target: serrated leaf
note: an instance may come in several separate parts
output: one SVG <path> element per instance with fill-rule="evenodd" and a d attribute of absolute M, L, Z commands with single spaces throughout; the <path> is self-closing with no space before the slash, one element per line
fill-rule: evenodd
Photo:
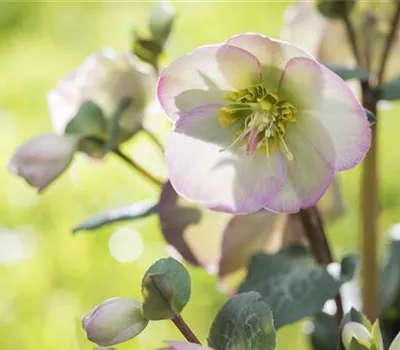
<path fill-rule="evenodd" d="M 354 79 L 367 80 L 368 80 L 370 76 L 370 72 L 367 70 L 363 68 L 350 68 L 346 66 L 336 65 L 326 65 L 326 67 L 330 69 L 344 80 Z"/>
<path fill-rule="evenodd" d="M 145 274 L 142 281 L 142 293 L 144 298 L 143 311 L 146 318 L 153 320 L 169 319 L 180 313 L 189 301 L 191 292 L 191 283 L 189 274 L 182 264 L 171 258 L 159 260 L 150 267 Z"/>
<path fill-rule="evenodd" d="M 380 99 L 387 100 L 399 100 L 400 98 L 400 75 L 392 80 L 384 84 L 379 88 L 377 92 Z"/>
<path fill-rule="evenodd" d="M 274 350 L 276 346 L 276 333 L 274 327 L 273 317 L 270 309 L 259 293 L 253 291 L 251 292 L 239 294 L 231 298 L 221 309 L 213 322 L 208 339 L 210 347 L 216 350 L 252 350 L 257 349 L 270 350 Z"/>
<path fill-rule="evenodd" d="M 350 267 L 350 265 L 355 263 L 354 257 L 345 259 L 346 272 L 340 279 L 336 279 L 327 271 L 326 267 L 322 266 L 316 264 L 314 258 L 307 248 L 301 246 L 294 246 L 282 250 L 276 254 L 258 254 L 253 257 L 246 280 L 240 287 L 240 292 L 244 292 L 252 290 L 258 291 L 265 299 L 270 306 L 274 315 L 276 329 L 299 320 L 305 317 L 312 316 L 321 310 L 326 301 L 335 297 L 341 284 L 349 280 L 353 274 L 356 266 Z"/>
<path fill-rule="evenodd" d="M 93 230 L 116 222 L 132 220 L 144 218 L 153 214 L 157 212 L 157 205 L 155 201 L 149 200 L 144 200 L 146 201 L 137 202 L 131 205 L 114 209 L 109 210 L 105 212 L 98 214 L 87 219 L 73 229 L 73 233 L 85 230 Z"/>

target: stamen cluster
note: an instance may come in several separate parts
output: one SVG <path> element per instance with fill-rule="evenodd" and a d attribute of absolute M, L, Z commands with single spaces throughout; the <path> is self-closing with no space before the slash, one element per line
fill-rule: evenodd
<path fill-rule="evenodd" d="M 240 125 L 234 136 L 234 141 L 230 147 L 234 145 L 240 145 L 245 146 L 248 154 L 253 155 L 258 151 L 268 156 L 273 153 L 276 146 L 284 150 L 289 161 L 293 159 L 293 154 L 290 152 L 284 139 L 287 123 L 296 123 L 296 115 L 298 111 L 296 107 L 288 101 L 280 100 L 278 94 L 271 92 L 267 92 L 266 88 L 259 84 L 256 86 L 225 94 L 225 99 L 234 102 L 219 109 L 219 122 L 222 127 L 226 127 L 235 124 Z"/>

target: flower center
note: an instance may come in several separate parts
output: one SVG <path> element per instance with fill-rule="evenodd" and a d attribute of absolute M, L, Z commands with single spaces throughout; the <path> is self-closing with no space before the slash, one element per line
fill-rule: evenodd
<path fill-rule="evenodd" d="M 286 125 L 289 123 L 296 123 L 296 115 L 298 111 L 294 105 L 285 100 L 280 100 L 278 95 L 272 92 L 268 92 L 262 85 L 257 85 L 253 87 L 225 94 L 225 99 L 234 102 L 219 109 L 219 122 L 222 127 L 227 127 L 234 124 L 238 125 L 239 129 L 234 136 L 234 140 L 230 147 L 235 145 L 246 147 L 246 150 L 249 155 L 254 155 L 257 151 L 268 156 L 273 153 L 276 147 L 284 151 L 289 161 L 293 159 L 293 155 L 290 151 L 284 139 L 286 131 Z"/>

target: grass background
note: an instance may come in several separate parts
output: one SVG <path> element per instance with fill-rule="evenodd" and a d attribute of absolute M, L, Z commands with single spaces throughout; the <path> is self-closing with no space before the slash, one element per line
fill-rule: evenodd
<path fill-rule="evenodd" d="M 133 27 L 144 27 L 149 11 L 154 4 L 147 2 L 117 3 L 119 2 L 0 2 L 0 350 L 38 349 L 43 350 L 84 350 L 94 348 L 86 339 L 80 325 L 81 316 L 104 299 L 119 295 L 140 297 L 140 283 L 142 274 L 153 261 L 168 254 L 156 218 L 110 226 L 93 233 L 71 234 L 71 228 L 85 218 L 105 209 L 125 205 L 144 198 L 157 198 L 158 190 L 110 155 L 100 162 L 89 161 L 83 157 L 76 157 L 72 167 L 40 197 L 22 180 L 11 175 L 5 167 L 14 149 L 22 142 L 33 136 L 52 130 L 46 103 L 46 93 L 54 87 L 59 78 L 80 64 L 86 56 L 106 46 L 110 46 L 122 51 L 129 49 Z M 241 32 L 256 32 L 279 37 L 284 12 L 290 2 L 247 3 L 243 2 L 187 2 L 174 3 L 178 14 L 174 32 L 168 47 L 168 61 L 202 44 L 215 43 Z M 381 228 L 383 245 L 388 227 L 399 220 L 400 200 L 399 163 L 400 136 L 399 106 L 393 104 L 380 113 L 379 138 L 380 145 L 379 156 L 382 206 Z M 218 289 L 216 279 L 199 269 L 189 268 L 193 278 L 193 298 L 183 316 L 201 338 L 205 339 L 213 315 L 227 298 Z M 348 214 L 327 228 L 337 256 L 358 250 L 358 212 L 359 168 L 340 175 Z M 109 238 L 120 228 L 137 231 L 142 239 L 144 248 L 139 258 L 132 263 L 121 263 L 114 259 L 109 250 Z M 151 350 L 161 345 L 161 340 L 182 338 L 168 322 L 154 322 L 137 338 L 116 348 L 123 349 Z M 125 150 L 158 175 L 164 176 L 165 170 L 162 159 L 148 143 L 140 138 L 125 144 Z M 279 332 L 278 349 L 307 349 L 307 341 L 302 334 L 302 324 L 284 328 Z M 163 116 L 153 120 L 162 138 L 167 131 Z"/>

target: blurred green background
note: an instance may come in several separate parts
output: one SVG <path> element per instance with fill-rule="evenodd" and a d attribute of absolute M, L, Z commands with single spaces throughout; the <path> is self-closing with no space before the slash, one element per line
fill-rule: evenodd
<path fill-rule="evenodd" d="M 132 223 L 116 224 L 92 233 L 71 234 L 71 228 L 85 218 L 105 209 L 126 205 L 143 198 L 157 198 L 159 190 L 111 156 L 97 162 L 78 156 L 71 167 L 59 180 L 40 196 L 21 179 L 11 175 L 6 168 L 10 156 L 18 145 L 31 137 L 52 130 L 46 103 L 46 95 L 62 76 L 80 64 L 86 56 L 108 45 L 122 51 L 129 49 L 133 27 L 144 27 L 149 12 L 154 4 L 147 2 L 118 3 L 30 2 L 0 2 L 0 181 L 0 350 L 42 349 L 77 350 L 94 349 L 86 339 L 80 325 L 81 319 L 91 308 L 105 299 L 115 296 L 131 296 L 140 298 L 140 277 L 153 261 L 168 254 L 155 217 Z M 178 16 L 168 48 L 168 59 L 173 59 L 199 45 L 218 42 L 240 32 L 256 32 L 279 37 L 285 11 L 290 2 L 186 2 L 174 3 Z M 399 106 L 391 105 L 382 109 L 380 116 L 380 171 L 382 207 L 383 212 L 381 220 L 383 246 L 388 227 L 399 220 L 400 200 L 399 163 L 400 136 Z M 227 298 L 218 289 L 217 279 L 199 269 L 189 268 L 193 278 L 193 297 L 183 316 L 201 338 L 205 339 L 213 315 Z M 347 252 L 358 250 L 358 208 L 359 168 L 340 175 L 348 215 L 327 227 L 337 257 Z M 152 350 L 161 345 L 162 340 L 182 339 L 172 325 L 165 321 L 153 323 L 137 338 L 116 348 Z M 162 157 L 146 140 L 139 137 L 125 145 L 125 150 L 156 174 L 164 177 L 165 171 Z M 307 349 L 307 339 L 302 335 L 302 323 L 279 331 L 278 349 Z M 159 125 L 159 135 L 162 139 L 167 131 L 165 119 L 161 115 L 152 120 L 152 125 Z"/>

